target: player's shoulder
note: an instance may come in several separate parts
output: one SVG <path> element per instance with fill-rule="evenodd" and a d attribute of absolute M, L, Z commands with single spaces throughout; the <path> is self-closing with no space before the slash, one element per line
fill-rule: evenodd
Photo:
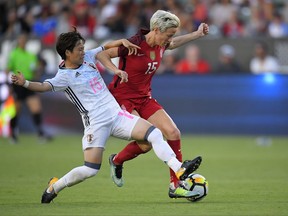
<path fill-rule="evenodd" d="M 94 56 L 98 53 L 104 50 L 105 50 L 104 46 L 98 46 L 98 47 L 91 49 L 85 51 L 85 56 L 90 56 L 88 55 L 93 56 Z"/>
<path fill-rule="evenodd" d="M 137 33 L 128 39 L 130 42 L 136 45 L 140 45 L 142 41 L 146 40 L 145 39 L 145 35 L 150 32 L 149 31 L 148 29 L 139 29 Z"/>
<path fill-rule="evenodd" d="M 57 75 L 63 75 L 61 76 L 68 74 L 69 74 L 70 70 L 66 68 L 65 68 L 64 64 L 65 66 L 65 62 L 63 61 L 59 64 L 58 68 Z"/>

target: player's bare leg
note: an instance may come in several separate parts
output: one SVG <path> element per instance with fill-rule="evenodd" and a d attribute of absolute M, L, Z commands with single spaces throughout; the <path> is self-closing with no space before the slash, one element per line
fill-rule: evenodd
<path fill-rule="evenodd" d="M 132 132 L 132 138 L 138 140 L 144 140 L 151 144 L 155 153 L 159 159 L 166 163 L 175 173 L 178 179 L 183 179 L 195 170 L 199 165 L 195 167 L 195 162 L 186 160 L 183 164 L 177 159 L 175 154 L 167 142 L 164 141 L 163 136 L 160 130 L 156 128 L 146 121 L 142 119 L 139 119 Z M 189 191 L 185 190 L 184 198 L 196 196 L 199 194 Z"/>

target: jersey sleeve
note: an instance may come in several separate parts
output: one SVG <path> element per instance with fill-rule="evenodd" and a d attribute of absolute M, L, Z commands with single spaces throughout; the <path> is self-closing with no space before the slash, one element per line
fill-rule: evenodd
<path fill-rule="evenodd" d="M 120 58 L 120 56 L 124 57 L 128 55 L 128 50 L 125 46 L 121 45 L 122 46 L 119 46 L 118 51 L 118 55 Z"/>
<path fill-rule="evenodd" d="M 96 58 L 95 58 L 98 53 L 104 50 L 104 47 L 102 46 L 101 46 L 97 47 L 97 48 L 86 51 L 85 54 L 86 54 L 88 58 L 90 58 L 92 62 L 95 62 Z"/>
<path fill-rule="evenodd" d="M 43 82 L 46 82 L 50 84 L 52 88 L 52 91 L 56 92 L 59 91 L 65 91 L 66 89 L 69 85 L 69 80 L 67 76 L 68 76 L 67 73 L 62 72 L 58 72 L 55 77 L 50 79 L 47 79 Z"/>
<path fill-rule="evenodd" d="M 128 55 L 129 51 L 128 48 L 124 47 L 126 46 L 120 45 L 122 46 L 119 46 L 118 52 L 118 56 L 120 57 L 124 57 Z M 127 39 L 129 41 L 134 44 L 139 46 L 141 42 L 141 40 L 139 40 L 139 36 L 137 35 L 132 36 L 131 38 Z"/>

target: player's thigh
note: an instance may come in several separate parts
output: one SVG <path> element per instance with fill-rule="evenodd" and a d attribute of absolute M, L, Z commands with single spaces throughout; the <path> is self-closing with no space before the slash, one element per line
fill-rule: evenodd
<path fill-rule="evenodd" d="M 137 143 L 138 144 L 140 149 L 144 152 L 147 152 L 151 150 L 152 148 L 151 144 L 147 141 L 142 141 L 138 140 Z M 135 115 L 140 116 L 138 112 L 135 110 L 134 109 L 131 113 Z"/>
<path fill-rule="evenodd" d="M 131 133 L 132 138 L 139 141 L 143 141 L 145 138 L 145 136 L 148 130 L 152 125 L 152 124 L 145 120 L 141 118 L 139 118 L 139 119 L 135 125 L 135 126 L 132 131 L 132 135 Z M 139 142 L 139 144 L 144 144 L 140 142 Z"/>
<path fill-rule="evenodd" d="M 93 124 L 86 127 L 85 126 L 84 134 L 82 140 L 82 147 L 83 151 L 86 151 L 87 149 L 94 148 L 101 148 L 105 149 L 106 143 L 109 137 L 110 137 L 110 133 L 112 125 L 112 122 L 111 124 L 107 123 L 108 124 L 99 124 L 93 125 Z"/>
<path fill-rule="evenodd" d="M 136 110 L 132 110 L 131 114 L 135 115 L 140 117 L 140 115 Z M 128 110 L 128 112 L 129 112 L 129 111 Z"/>
<path fill-rule="evenodd" d="M 138 116 L 133 115 L 128 112 L 124 110 L 123 110 L 121 111 L 120 111 L 114 123 L 114 125 L 112 129 L 112 135 L 119 138 L 128 140 L 132 139 L 137 140 L 144 140 L 145 135 L 148 129 L 148 128 L 152 126 L 149 122 L 143 119 Z"/>
<path fill-rule="evenodd" d="M 175 139 L 176 137 L 180 136 L 180 132 L 176 125 L 172 119 L 164 109 L 161 109 L 157 111 L 147 119 L 153 125 L 161 130 L 163 134 L 166 138 L 170 138 L 170 137 Z"/>
<path fill-rule="evenodd" d="M 146 141 L 142 140 L 138 140 L 137 142 L 138 144 L 143 146 L 146 145 L 150 146 L 150 143 Z M 140 114 L 135 110 L 134 109 L 131 113 L 134 115 L 141 117 L 140 116 Z M 134 133 L 137 133 L 137 128 L 134 128 L 134 129 L 136 132 Z M 148 147 L 143 147 L 146 148 L 150 148 Z M 138 123 L 143 124 L 141 122 Z M 152 126 L 151 124 L 149 127 Z M 146 123 L 146 120 L 145 121 Z"/>

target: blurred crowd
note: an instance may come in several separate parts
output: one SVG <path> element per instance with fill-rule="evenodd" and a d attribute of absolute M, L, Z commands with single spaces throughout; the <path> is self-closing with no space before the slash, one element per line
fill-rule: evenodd
<path fill-rule="evenodd" d="M 0 37 L 14 37 L 22 31 L 28 32 L 42 39 L 47 45 L 55 43 L 55 37 L 60 33 L 68 30 L 72 25 L 76 26 L 85 37 L 92 37 L 99 39 L 116 36 L 123 35 L 127 37 L 135 33 L 139 27 L 149 27 L 149 20 L 152 14 L 158 9 L 168 10 L 175 14 L 181 19 L 182 25 L 179 34 L 190 32 L 196 29 L 201 22 L 207 22 L 210 26 L 210 37 L 228 37 L 233 38 L 242 37 L 269 36 L 274 38 L 278 38 L 288 36 L 288 1 L 280 0 L 170 0 L 56 0 L 13 0 L 9 1 L 0 1 L 0 6 L 1 10 L 0 17 Z"/>
<path fill-rule="evenodd" d="M 170 11 L 178 16 L 181 21 L 181 27 L 177 34 L 182 34 L 195 31 L 200 23 L 204 22 L 210 25 L 210 30 L 208 38 L 256 38 L 265 36 L 271 38 L 284 38 L 288 36 L 288 1 L 282 0 L 163 0 L 16 0 L 6 1 L 0 0 L 0 39 L 3 38 L 15 39 L 21 32 L 25 32 L 29 33 L 31 37 L 39 39 L 44 46 L 49 47 L 54 47 L 56 39 L 59 34 L 70 30 L 72 26 L 76 26 L 79 32 L 86 38 L 92 38 L 98 41 L 123 37 L 127 38 L 133 35 L 140 27 L 149 28 L 149 21 L 152 14 L 158 9 L 162 9 Z M 168 68 L 170 63 L 177 74 L 184 74 L 193 71 L 203 74 L 213 71 L 232 71 L 237 72 L 242 70 L 240 65 L 235 60 L 235 48 L 228 44 L 219 49 L 219 66 L 212 68 L 206 60 L 201 58 L 201 54 L 199 48 L 190 46 L 185 50 L 185 59 L 177 59 L 175 56 L 167 54 L 163 60 L 163 65 L 159 72 L 166 72 L 166 68 L 171 71 L 172 67 Z M 196 66 L 195 62 L 201 61 Z M 194 66 L 190 63 L 194 61 Z"/>
<path fill-rule="evenodd" d="M 262 74 L 273 73 L 278 74 L 283 73 L 281 74 L 288 73 L 281 69 L 281 65 L 276 57 L 270 54 L 270 51 L 267 45 L 264 41 L 257 41 L 254 45 L 254 47 L 251 47 L 253 53 L 250 59 L 248 64 L 247 69 L 240 63 L 236 57 L 236 50 L 232 45 L 228 44 L 224 44 L 220 46 L 218 52 L 216 57 L 215 55 L 216 64 L 212 65 L 209 61 L 202 57 L 200 48 L 196 44 L 192 44 L 185 47 L 184 53 L 184 57 L 179 59 L 177 54 L 172 51 L 166 51 L 163 57 L 163 62 L 160 66 L 158 72 L 159 74 L 163 73 L 167 74 L 168 73 L 180 75 L 197 74 L 197 75 L 214 74 L 242 74 L 249 73 L 257 75 Z"/>
<path fill-rule="evenodd" d="M 176 34 L 180 35 L 195 31 L 202 22 L 208 23 L 210 29 L 209 34 L 201 45 L 197 41 L 189 44 L 179 51 L 171 51 L 167 50 L 164 54 L 161 65 L 157 73 L 184 75 L 189 74 L 236 74 L 248 72 L 255 75 L 265 73 L 288 73 L 287 53 L 288 49 L 288 0 L 140 0 L 0 0 L 0 128 L 0 135 L 12 135 L 12 142 L 17 143 L 18 117 L 20 113 L 20 102 L 14 102 L 7 85 L 7 78 L 6 73 L 13 71 L 13 65 L 20 64 L 25 72 L 30 72 L 23 65 L 33 65 L 38 75 L 54 75 L 60 60 L 54 49 L 57 37 L 60 33 L 69 31 L 74 25 L 86 40 L 86 47 L 92 48 L 99 44 L 111 39 L 128 38 L 137 32 L 139 28 L 149 28 L 151 15 L 158 9 L 170 11 L 178 16 L 181 21 L 181 27 Z M 42 111 L 40 102 L 34 100 L 30 110 L 40 138 L 50 138 L 42 129 Z M 29 46 L 34 52 L 23 45 L 19 52 L 19 40 L 23 34 L 28 35 L 28 42 L 36 42 Z M 13 59 L 10 53 L 16 53 L 24 55 Z M 100 72 L 109 72 L 99 65 Z M 268 44 L 268 39 L 277 42 Z M 206 53 L 210 54 L 209 60 Z M 202 55 L 205 50 L 206 56 Z M 230 43 L 233 40 L 237 42 Z"/>

